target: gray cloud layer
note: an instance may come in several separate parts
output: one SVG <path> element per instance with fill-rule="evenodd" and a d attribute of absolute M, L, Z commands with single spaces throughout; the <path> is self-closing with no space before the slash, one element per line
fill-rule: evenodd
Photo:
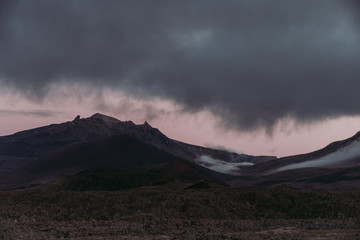
<path fill-rule="evenodd" d="M 76 81 L 96 87 L 109 86 L 145 96 L 155 95 L 172 99 L 182 104 L 189 110 L 208 109 L 224 117 L 225 123 L 242 130 L 249 130 L 261 127 L 271 129 L 278 120 L 287 117 L 292 117 L 300 122 L 318 120 L 331 117 L 359 114 L 358 93 L 360 86 L 360 30 L 359 5 L 357 1 L 313 0 L 290 1 L 286 0 L 250 0 L 246 1 L 230 0 L 155 0 L 117 1 L 76 0 L 72 1 L 58 0 L 51 1 L 45 0 L 1 0 L 0 8 L 0 78 L 3 83 L 38 96 L 44 95 L 49 85 L 61 81 Z"/>
<path fill-rule="evenodd" d="M 57 115 L 53 112 L 48 110 L 32 110 L 28 111 L 10 110 L 1 110 L 0 108 L 0 115 L 7 115 L 24 116 L 31 116 L 29 115 L 40 117 L 49 117 Z"/>

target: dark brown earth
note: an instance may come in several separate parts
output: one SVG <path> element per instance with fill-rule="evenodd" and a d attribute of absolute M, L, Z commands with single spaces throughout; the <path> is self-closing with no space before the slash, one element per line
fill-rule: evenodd
<path fill-rule="evenodd" d="M 171 182 L 166 185 L 158 186 L 151 186 L 115 191 L 75 191 L 61 190 L 53 191 L 43 187 L 31 190 L 13 191 L 6 191 L 0 192 L 0 239 L 159 239 L 359 239 L 360 233 L 360 191 L 341 193 L 318 192 L 299 190 L 285 186 L 257 188 L 238 188 L 222 187 L 211 184 L 196 184 L 181 182 Z"/>

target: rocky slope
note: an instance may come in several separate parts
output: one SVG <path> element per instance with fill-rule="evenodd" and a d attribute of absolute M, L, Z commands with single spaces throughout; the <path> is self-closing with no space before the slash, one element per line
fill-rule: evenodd
<path fill-rule="evenodd" d="M 83 118 L 77 117 L 72 121 L 59 124 L 55 124 L 25 131 L 19 132 L 13 135 L 0 137 L 0 176 L 4 174 L 25 166 L 38 159 L 42 158 L 55 151 L 67 145 L 74 143 L 85 142 L 115 135 L 122 135 L 126 134 L 146 143 L 150 144 L 160 149 L 183 159 L 193 161 L 202 155 L 207 155 L 230 162 L 239 162 L 248 161 L 257 162 L 272 159 L 275 157 L 258 157 L 201 147 L 188 144 L 173 140 L 166 136 L 157 129 L 152 127 L 146 122 L 140 125 L 137 125 L 130 121 L 121 121 L 117 119 L 97 113 L 88 118 Z"/>

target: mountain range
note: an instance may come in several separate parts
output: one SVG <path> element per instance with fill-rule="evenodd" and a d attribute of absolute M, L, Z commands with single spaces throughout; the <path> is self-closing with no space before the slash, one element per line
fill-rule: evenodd
<path fill-rule="evenodd" d="M 304 189 L 319 189 L 337 191 L 353 190 L 360 187 L 360 132 L 348 139 L 332 143 L 324 148 L 314 152 L 305 154 L 280 158 L 273 156 L 254 156 L 221 150 L 192 145 L 168 138 L 159 129 L 151 127 L 147 122 L 137 125 L 130 121 L 121 121 L 115 118 L 97 113 L 87 118 L 76 117 L 73 121 L 45 126 L 16 133 L 12 135 L 0 137 L 0 188 L 12 188 L 27 187 L 58 182 L 62 186 L 73 186 L 70 181 L 76 181 L 77 188 L 99 188 L 94 182 L 110 181 L 114 184 L 104 184 L 110 189 L 120 185 L 124 188 L 132 186 L 154 185 L 174 181 L 183 181 L 194 183 L 203 182 L 215 184 L 234 186 L 263 186 L 285 184 Z M 92 182 L 88 179 L 98 179 Z"/>

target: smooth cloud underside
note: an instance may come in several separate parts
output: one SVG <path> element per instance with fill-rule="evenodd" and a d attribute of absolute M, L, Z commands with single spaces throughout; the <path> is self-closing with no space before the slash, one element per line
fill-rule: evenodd
<path fill-rule="evenodd" d="M 45 96 L 50 85 L 75 81 L 95 88 L 112 87 L 142 97 L 160 96 L 182 104 L 189 112 L 207 109 L 224 118 L 224 124 L 243 130 L 250 130 L 262 127 L 270 129 L 281 119 L 291 117 L 302 123 L 345 115 L 358 115 L 360 111 L 357 99 L 360 82 L 360 30 L 359 5 L 357 1 L 326 0 L 312 1 L 265 0 L 233 1 L 210 0 L 160 1 L 96 1 L 88 0 L 71 1 L 23 0 L 23 1 L 0 1 L 0 82 L 36 96 Z"/>

